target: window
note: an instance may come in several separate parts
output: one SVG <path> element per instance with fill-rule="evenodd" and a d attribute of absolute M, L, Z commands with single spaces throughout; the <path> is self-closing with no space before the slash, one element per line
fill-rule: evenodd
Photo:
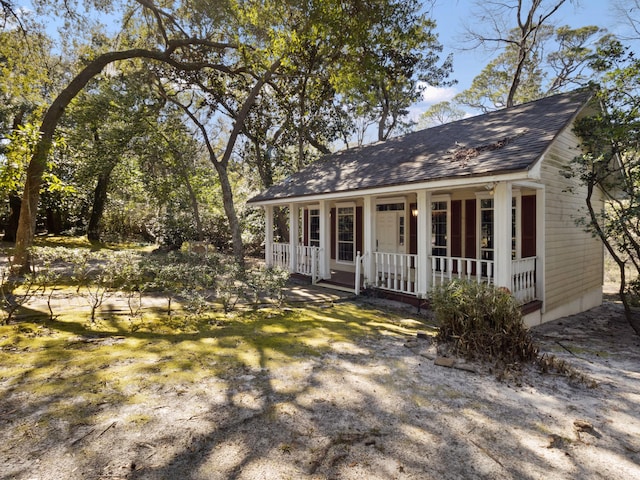
<path fill-rule="evenodd" d="M 487 198 L 485 199 L 480 199 L 480 258 L 483 260 L 494 260 L 494 209 L 493 198 Z M 483 264 L 483 275 L 486 275 L 485 268 Z"/>
<path fill-rule="evenodd" d="M 380 204 L 376 205 L 376 211 L 402 211 L 406 208 L 404 203 L 391 203 L 389 204 Z"/>
<path fill-rule="evenodd" d="M 351 206 L 352 207 L 337 207 L 337 261 L 344 262 L 353 262 L 355 257 L 355 207 Z"/>
<path fill-rule="evenodd" d="M 405 242 L 405 217 L 403 216 L 398 217 L 399 223 L 399 244 L 400 246 L 404 246 Z"/>
<path fill-rule="evenodd" d="M 432 255 L 439 256 L 447 256 L 447 206 L 448 206 L 446 201 L 437 201 L 432 203 L 432 237 L 431 241 Z"/>
<path fill-rule="evenodd" d="M 522 215 L 521 208 L 521 196 L 519 190 L 512 190 L 512 229 L 511 227 L 512 234 L 512 240 L 511 244 L 512 250 L 512 259 L 516 259 L 521 258 L 521 238 L 522 234 L 521 229 L 521 221 Z"/>
<path fill-rule="evenodd" d="M 320 247 L 320 213 L 319 209 L 309 209 L 309 245 L 315 247 Z"/>

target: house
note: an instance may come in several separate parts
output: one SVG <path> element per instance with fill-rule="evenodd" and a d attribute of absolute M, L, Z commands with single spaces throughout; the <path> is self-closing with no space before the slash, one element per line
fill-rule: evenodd
<path fill-rule="evenodd" d="M 563 176 L 563 170 L 580 152 L 580 140 L 572 130 L 574 120 L 597 109 L 589 90 L 578 90 L 423 130 L 383 142 L 331 154 L 252 198 L 249 203 L 264 208 L 266 217 L 265 252 L 267 265 L 281 265 L 314 281 L 341 285 L 359 293 L 362 288 L 373 288 L 410 299 L 426 299 L 432 287 L 457 276 L 507 287 L 524 307 L 526 325 L 534 325 L 595 307 L 602 303 L 603 245 L 575 221 L 585 213 L 585 189 L 573 178 Z M 287 209 L 290 233 L 287 243 L 274 241 L 274 211 L 277 207 Z M 595 204 L 603 207 L 601 196 Z"/>

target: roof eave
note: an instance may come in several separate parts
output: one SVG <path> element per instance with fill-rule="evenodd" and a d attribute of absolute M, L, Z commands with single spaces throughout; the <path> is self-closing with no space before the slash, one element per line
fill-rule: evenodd
<path fill-rule="evenodd" d="M 539 170 L 528 168 L 522 170 L 503 172 L 492 172 L 488 174 L 443 178 L 412 183 L 404 183 L 379 187 L 338 192 L 319 193 L 299 196 L 258 200 L 251 199 L 247 203 L 256 206 L 268 206 L 283 205 L 291 203 L 312 203 L 322 200 L 344 199 L 367 196 L 380 196 L 410 191 L 454 189 L 494 182 L 509 181 L 527 181 L 540 179 Z"/>

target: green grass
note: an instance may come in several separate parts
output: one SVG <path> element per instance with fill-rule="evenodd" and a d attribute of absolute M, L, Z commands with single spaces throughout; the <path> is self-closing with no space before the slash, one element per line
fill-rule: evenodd
<path fill-rule="evenodd" d="M 273 369 L 330 352 L 334 343 L 354 342 L 365 337 L 388 335 L 403 337 L 425 329 L 419 322 L 393 313 L 346 302 L 326 308 L 312 307 L 241 312 L 231 317 L 222 314 L 189 320 L 167 320 L 165 316 L 147 316 L 140 320 L 143 326 L 132 331 L 131 322 L 126 316 L 112 316 L 91 325 L 86 316 L 66 314 L 53 321 L 12 324 L 0 327 L 0 396 L 4 397 L 8 391 L 36 400 L 41 399 L 50 418 L 69 417 L 85 422 L 92 406 L 103 404 L 137 404 L 145 401 L 145 390 L 177 387 L 189 389 L 205 378 L 233 379 L 239 372 Z"/>

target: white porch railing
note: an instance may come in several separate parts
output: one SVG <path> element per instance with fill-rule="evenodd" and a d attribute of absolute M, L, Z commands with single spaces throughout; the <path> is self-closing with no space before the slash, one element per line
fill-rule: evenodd
<path fill-rule="evenodd" d="M 474 280 L 481 282 L 494 283 L 494 261 L 452 257 L 431 256 L 431 285 L 436 286 L 455 278 L 459 279 Z M 510 291 L 520 305 L 536 300 L 536 256 L 523 259 L 512 260 L 512 278 Z"/>
<path fill-rule="evenodd" d="M 299 245 L 297 248 L 296 257 L 296 273 L 312 277 L 312 284 L 316 284 L 319 270 L 319 257 L 320 247 Z"/>
<path fill-rule="evenodd" d="M 375 273 L 373 285 L 379 288 L 396 292 L 417 295 L 416 282 L 417 255 L 409 254 L 374 252 Z"/>
<path fill-rule="evenodd" d="M 435 286 L 454 279 L 476 280 L 478 282 L 494 283 L 494 262 L 490 260 L 486 260 L 456 257 L 434 256 L 430 256 L 431 270 L 431 285 Z"/>
<path fill-rule="evenodd" d="M 360 294 L 362 285 L 361 284 L 361 275 L 364 270 L 365 259 L 367 258 L 368 254 L 361 255 L 359 250 L 356 255 L 355 264 L 355 294 L 358 295 Z"/>
<path fill-rule="evenodd" d="M 310 276 L 314 285 L 317 281 L 319 271 L 320 247 L 304 246 L 298 245 L 296 250 L 295 265 L 295 272 L 303 275 Z M 289 243 L 273 243 L 271 254 L 271 265 L 280 268 L 289 270 L 291 266 L 291 248 Z"/>
<path fill-rule="evenodd" d="M 271 266 L 277 267 L 285 269 L 289 269 L 290 261 L 290 245 L 287 243 L 272 243 L 271 262 Z"/>
<path fill-rule="evenodd" d="M 512 279 L 511 292 L 520 304 L 524 304 L 532 301 L 536 299 L 536 257 L 523 258 L 525 259 L 512 260 Z"/>

